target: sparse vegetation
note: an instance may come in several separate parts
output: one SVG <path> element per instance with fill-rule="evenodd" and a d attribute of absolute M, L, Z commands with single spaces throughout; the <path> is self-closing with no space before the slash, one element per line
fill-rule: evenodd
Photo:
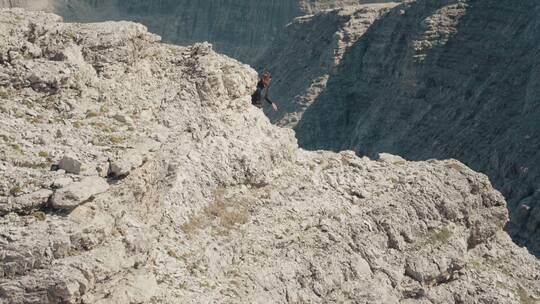
<path fill-rule="evenodd" d="M 39 124 L 37 123 L 42 123 L 43 121 L 41 117 L 37 116 L 38 117 L 29 117 L 28 116 L 27 121 L 34 125 Z"/>
<path fill-rule="evenodd" d="M 207 223 L 204 220 L 202 216 L 193 216 L 189 221 L 181 225 L 180 228 L 185 234 L 190 235 L 191 235 L 196 231 L 205 227 Z"/>
<path fill-rule="evenodd" d="M 205 213 L 214 219 L 217 219 L 219 222 L 221 227 L 225 228 L 227 230 L 234 228 L 238 224 L 243 224 L 247 223 L 248 219 L 248 215 L 245 209 L 240 206 L 233 207 L 222 201 L 216 201 L 205 208 Z"/>
<path fill-rule="evenodd" d="M 478 270 L 481 268 L 481 264 L 480 261 L 476 260 L 474 260 L 469 263 L 473 266 L 472 267 Z"/>
<path fill-rule="evenodd" d="M 44 212 L 40 211 L 33 211 L 31 214 L 34 218 L 40 221 L 44 221 L 46 218 L 46 216 Z"/>
<path fill-rule="evenodd" d="M 16 144 L 12 144 L 11 146 L 15 151 L 20 152 L 22 153 L 22 149 L 20 145 Z"/>
<path fill-rule="evenodd" d="M 41 151 L 37 154 L 41 157 L 48 157 L 49 155 L 50 154 L 46 151 Z"/>
<path fill-rule="evenodd" d="M 115 144 L 119 144 L 123 142 L 124 140 L 123 138 L 117 135 L 111 135 L 109 138 L 110 143 Z"/>
<path fill-rule="evenodd" d="M 22 102 L 22 104 L 29 108 L 33 108 L 34 104 L 30 99 L 24 99 Z"/>
<path fill-rule="evenodd" d="M 11 96 L 10 95 L 8 91 L 4 88 L 0 87 L 0 98 L 7 99 Z"/>
<path fill-rule="evenodd" d="M 73 122 L 73 127 L 77 128 L 78 129 L 82 127 L 82 123 L 80 121 L 77 121 Z"/>
<path fill-rule="evenodd" d="M 99 116 L 99 113 L 95 111 L 88 111 L 86 114 L 86 118 L 91 118 Z"/>
<path fill-rule="evenodd" d="M 72 31 L 66 31 L 65 34 L 69 39 L 70 37 L 70 39 L 75 41 L 77 37 L 76 33 Z"/>
<path fill-rule="evenodd" d="M 213 223 L 216 229 L 214 232 L 219 235 L 228 235 L 230 231 L 239 225 L 247 223 L 249 219 L 249 214 L 245 204 L 240 201 L 230 201 L 225 199 L 225 189 L 222 187 L 218 187 L 214 193 L 214 201 L 206 207 L 200 215 L 193 216 L 190 221 L 184 224 L 179 228 L 188 235 L 191 235 L 199 229 L 203 229 L 209 226 Z"/>
<path fill-rule="evenodd" d="M 15 196 L 19 195 L 23 192 L 21 187 L 19 186 L 15 186 L 11 188 L 9 192 L 11 195 Z"/>
<path fill-rule="evenodd" d="M 45 101 L 47 105 L 54 104 L 55 100 L 55 99 L 54 95 L 48 95 L 45 99 Z"/>
<path fill-rule="evenodd" d="M 104 132 L 113 133 L 111 132 L 115 132 L 118 130 L 113 126 L 111 126 L 105 123 L 101 122 L 93 122 L 92 125 L 93 126 L 97 128 Z"/>
<path fill-rule="evenodd" d="M 432 233 L 430 239 L 434 244 L 435 242 L 442 243 L 447 243 L 451 237 L 453 233 L 452 232 L 448 227 L 443 227 L 443 228 Z"/>
<path fill-rule="evenodd" d="M 15 166 L 23 168 L 40 169 L 46 169 L 50 167 L 50 163 L 46 162 L 35 162 L 24 160 L 26 161 L 15 161 L 14 164 Z"/>

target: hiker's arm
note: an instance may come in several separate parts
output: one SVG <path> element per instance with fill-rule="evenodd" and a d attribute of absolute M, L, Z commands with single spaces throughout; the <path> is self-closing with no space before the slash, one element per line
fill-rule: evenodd
<path fill-rule="evenodd" d="M 266 91 L 264 95 L 264 98 L 270 105 L 274 103 L 269 97 L 268 94 L 268 89 L 266 89 Z"/>
<path fill-rule="evenodd" d="M 275 112 L 278 110 L 277 104 L 271 100 L 268 96 L 268 90 L 267 88 L 264 96 L 264 97 L 267 102 L 272 106 L 272 111 Z"/>

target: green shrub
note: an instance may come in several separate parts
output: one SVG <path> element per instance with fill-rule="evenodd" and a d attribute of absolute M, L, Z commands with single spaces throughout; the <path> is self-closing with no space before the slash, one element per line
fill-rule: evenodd
<path fill-rule="evenodd" d="M 9 192 L 10 192 L 10 194 L 14 196 L 18 195 L 22 193 L 22 188 L 19 186 L 15 186 L 11 188 Z"/>

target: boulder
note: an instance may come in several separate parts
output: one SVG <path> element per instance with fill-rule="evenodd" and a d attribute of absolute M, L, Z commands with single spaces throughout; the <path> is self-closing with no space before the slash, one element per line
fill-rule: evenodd
<path fill-rule="evenodd" d="M 109 185 L 105 179 L 97 176 L 93 176 L 91 177 L 87 177 L 78 182 L 72 183 L 55 191 L 51 201 L 54 208 L 63 209 L 72 209 L 87 201 L 96 195 L 108 191 Z"/>
<path fill-rule="evenodd" d="M 61 160 L 58 165 L 58 168 L 64 170 L 68 173 L 76 174 L 80 174 L 81 170 L 81 162 L 77 160 L 77 158 L 71 155 L 65 155 Z"/>

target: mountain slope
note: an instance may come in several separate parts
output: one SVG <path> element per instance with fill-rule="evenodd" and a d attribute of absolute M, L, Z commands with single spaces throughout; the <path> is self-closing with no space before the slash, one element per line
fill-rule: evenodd
<path fill-rule="evenodd" d="M 63 16 L 67 21 L 78 22 L 91 22 L 113 20 L 128 20 L 143 23 L 153 32 L 162 36 L 165 41 L 177 44 L 188 45 L 197 42 L 210 41 L 219 51 L 251 64 L 255 63 L 272 44 L 273 38 L 281 32 L 284 26 L 298 16 L 315 13 L 325 9 L 348 6 L 366 2 L 390 2 L 382 0 L 375 1 L 355 0 L 330 1 L 326 0 L 309 1 L 303 0 L 258 1 L 252 0 L 202 0 L 198 1 L 184 0 L 121 1 L 117 0 L 105 1 L 81 0 L 49 0 L 45 1 L 1 0 L 0 7 L 22 7 L 34 9 L 43 9 Z"/>
<path fill-rule="evenodd" d="M 409 162 L 397 156 L 383 154 L 378 161 L 356 157 L 353 152 L 310 152 L 298 149 L 293 131 L 273 126 L 261 112 L 249 103 L 257 78 L 255 71 L 239 62 L 214 52 L 208 44 L 181 47 L 163 44 L 142 25 L 126 22 L 87 24 L 62 23 L 59 16 L 15 10 L 0 10 L 0 166 L 0 301 L 10 303 L 122 303 L 265 302 L 474 303 L 534 303 L 540 299 L 540 263 L 524 249 L 516 246 L 502 229 L 507 217 L 505 202 L 486 177 L 453 160 L 420 162 Z"/>
<path fill-rule="evenodd" d="M 396 153 L 412 159 L 443 158 L 455 158 L 488 175 L 495 185 L 509 201 L 512 221 L 508 228 L 516 240 L 536 252 L 540 249 L 537 183 L 540 177 L 538 168 L 540 139 L 538 135 L 538 65 L 539 25 L 537 18 L 540 8 L 535 1 L 522 1 L 517 4 L 511 1 L 432 1 L 426 0 L 407 4 L 397 7 L 373 24 L 345 55 L 334 77 L 329 79 L 325 90 L 317 97 L 295 129 L 301 146 L 309 149 L 354 150 L 362 155 L 375 155 L 380 152 Z"/>

